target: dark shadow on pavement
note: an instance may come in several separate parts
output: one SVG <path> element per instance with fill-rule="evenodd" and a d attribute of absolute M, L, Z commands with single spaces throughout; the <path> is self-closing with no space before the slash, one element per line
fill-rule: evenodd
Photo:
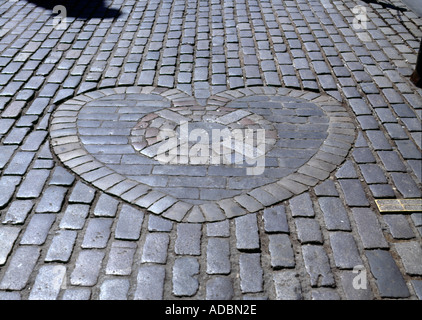
<path fill-rule="evenodd" d="M 97 18 L 117 18 L 120 16 L 120 12 L 118 9 L 108 8 L 105 5 L 104 0 L 91 0 L 87 1 L 81 0 L 26 0 L 27 2 L 32 3 L 38 6 L 52 11 L 55 7 L 60 5 L 66 7 L 66 16 L 71 17 L 84 19 Z"/>
<path fill-rule="evenodd" d="M 386 8 L 396 10 L 402 12 L 408 11 L 407 10 L 407 9 L 403 7 L 399 7 L 394 5 L 390 3 L 385 2 L 376 0 L 361 0 L 365 2 L 365 3 L 372 4 L 376 4 L 382 6 L 385 10 Z"/>

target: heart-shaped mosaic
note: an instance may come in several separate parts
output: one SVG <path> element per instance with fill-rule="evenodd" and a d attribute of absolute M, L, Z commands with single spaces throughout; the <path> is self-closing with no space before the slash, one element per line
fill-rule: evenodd
<path fill-rule="evenodd" d="M 118 87 L 81 94 L 59 105 L 52 116 L 50 130 L 51 142 L 54 151 L 63 164 L 87 182 L 108 193 L 156 214 L 175 221 L 198 222 L 218 221 L 256 211 L 301 193 L 325 179 L 343 162 L 351 147 L 355 137 L 354 125 L 345 108 L 336 100 L 326 95 L 283 88 L 256 87 L 226 91 L 210 97 L 205 106 L 198 104 L 194 98 L 179 90 L 151 87 Z"/>

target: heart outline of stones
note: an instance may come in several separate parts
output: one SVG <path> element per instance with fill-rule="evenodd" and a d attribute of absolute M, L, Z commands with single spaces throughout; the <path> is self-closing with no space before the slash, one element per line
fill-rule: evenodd
<path fill-rule="evenodd" d="M 356 137 L 355 126 L 345 107 L 338 101 L 328 95 L 285 88 L 265 87 L 254 87 L 230 90 L 215 94 L 208 99 L 206 105 L 212 105 L 222 107 L 235 100 L 256 95 L 275 96 L 284 96 L 304 100 L 318 105 L 329 119 L 328 128 L 328 135 L 316 153 L 303 165 L 295 172 L 282 178 L 278 181 L 257 187 L 243 194 L 231 198 L 227 198 L 217 201 L 209 201 L 200 205 L 188 203 L 156 190 L 150 186 L 128 178 L 116 172 L 100 162 L 85 149 L 77 133 L 78 112 L 90 101 L 114 95 L 137 94 L 156 94 L 162 96 L 171 101 L 172 106 L 186 106 L 194 108 L 199 106 L 195 98 L 177 89 L 171 89 L 159 87 L 143 87 L 137 86 L 109 88 L 83 93 L 61 103 L 52 114 L 50 122 L 50 143 L 54 152 L 63 165 L 86 182 L 106 193 L 119 198 L 140 208 L 173 221 L 196 223 L 220 221 L 255 212 L 275 204 L 285 201 L 294 196 L 304 192 L 330 176 L 346 158 Z M 87 171 L 74 169 L 84 166 Z M 92 172 L 99 173 L 92 176 Z M 82 164 L 80 159 L 84 159 Z"/>

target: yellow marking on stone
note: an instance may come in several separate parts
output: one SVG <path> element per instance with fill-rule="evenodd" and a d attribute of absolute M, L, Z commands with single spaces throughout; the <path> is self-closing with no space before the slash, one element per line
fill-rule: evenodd
<path fill-rule="evenodd" d="M 422 199 L 377 199 L 375 201 L 377 205 L 380 212 L 421 212 L 422 210 Z"/>

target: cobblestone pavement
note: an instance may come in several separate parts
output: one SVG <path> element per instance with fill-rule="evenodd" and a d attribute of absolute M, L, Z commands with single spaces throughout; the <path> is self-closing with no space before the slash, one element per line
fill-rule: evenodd
<path fill-rule="evenodd" d="M 0 299 L 107 299 L 330 299 L 422 299 L 421 125 L 422 111 L 422 92 L 408 80 L 415 66 L 422 33 L 422 20 L 399 0 L 390 0 L 388 5 L 352 0 L 155 0 L 71 1 L 8 1 L 0 0 Z M 196 163 L 187 157 L 176 157 L 163 164 L 160 160 L 158 129 L 169 128 L 182 132 L 184 122 L 200 132 L 214 129 L 265 130 L 265 170 L 259 174 L 246 174 L 262 168 L 229 163 L 210 163 L 208 157 Z M 67 7 L 67 18 L 60 20 L 51 13 L 55 4 Z M 381 200 L 398 199 L 389 210 Z M 202 145 L 211 155 L 216 149 Z M 174 145 L 180 154 L 183 143 Z"/>

